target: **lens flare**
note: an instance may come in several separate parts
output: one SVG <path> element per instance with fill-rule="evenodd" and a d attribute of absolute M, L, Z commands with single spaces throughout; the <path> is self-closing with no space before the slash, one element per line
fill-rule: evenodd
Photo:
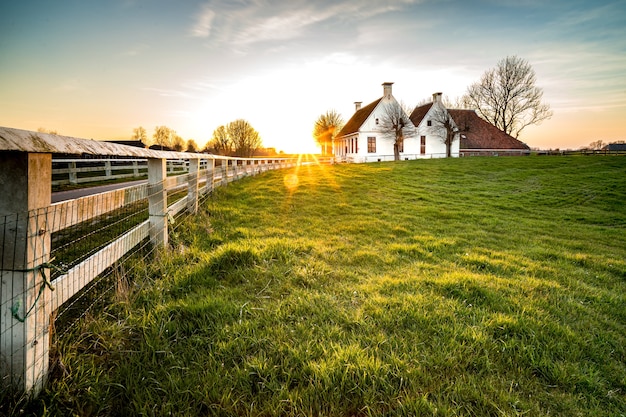
<path fill-rule="evenodd" d="M 293 174 L 288 174 L 284 176 L 284 183 L 287 189 L 291 191 L 295 190 L 298 186 L 299 182 L 298 176 L 297 175 L 292 173 Z"/>

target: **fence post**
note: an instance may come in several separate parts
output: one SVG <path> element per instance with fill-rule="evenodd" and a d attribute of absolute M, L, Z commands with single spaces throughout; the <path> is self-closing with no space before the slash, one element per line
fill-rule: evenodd
<path fill-rule="evenodd" d="M 50 234 L 47 228 L 47 209 L 51 201 L 51 182 L 52 162 L 51 153 L 0 152 L 0 194 L 9 197 L 0 199 L 0 239 L 3 243 L 3 253 L 0 259 L 1 288 L 0 293 L 0 388 L 10 387 L 35 395 L 43 388 L 47 376 L 49 359 L 50 291 L 52 287 L 49 282 L 51 272 L 44 266 L 49 262 L 50 250 Z"/>
<path fill-rule="evenodd" d="M 206 186 L 205 184 L 206 193 L 209 193 L 213 191 L 214 187 L 214 180 L 215 160 L 213 159 L 207 159 L 206 162 L 207 166 L 206 167 Z"/>
<path fill-rule="evenodd" d="M 148 158 L 148 193 L 150 232 L 150 239 L 152 244 L 156 247 L 166 247 L 168 243 L 167 191 L 164 184 L 166 177 L 166 159 L 160 158 Z"/>
<path fill-rule="evenodd" d="M 106 160 L 105 163 L 105 176 L 108 178 L 110 178 L 112 174 L 111 163 L 111 161 L 110 160 Z"/>
<path fill-rule="evenodd" d="M 68 166 L 69 170 L 69 183 L 72 184 L 76 184 L 78 183 L 77 179 L 76 162 L 72 161 L 73 162 L 69 162 Z"/>
<path fill-rule="evenodd" d="M 196 213 L 198 208 L 198 200 L 199 178 L 199 158 L 189 159 L 188 189 L 187 202 L 187 208 L 190 213 Z"/>

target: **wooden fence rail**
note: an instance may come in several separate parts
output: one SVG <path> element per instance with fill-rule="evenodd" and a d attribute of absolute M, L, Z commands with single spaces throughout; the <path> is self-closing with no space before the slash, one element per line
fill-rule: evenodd
<path fill-rule="evenodd" d="M 79 184 L 83 183 L 104 181 L 116 179 L 133 178 L 140 178 L 147 177 L 147 158 L 138 159 L 119 158 L 111 159 L 57 159 L 53 158 L 52 163 L 52 185 Z M 167 160 L 167 175 L 173 175 L 185 173 L 189 171 L 189 164 L 187 160 L 179 159 Z M 206 160 L 200 160 L 200 169 L 206 169 Z"/>
<path fill-rule="evenodd" d="M 48 371 L 51 316 L 56 310 L 102 273 L 143 241 L 149 239 L 153 247 L 168 247 L 168 218 L 182 211 L 196 212 L 199 197 L 228 182 L 270 170 L 295 166 L 297 160 L 286 158 L 256 159 L 148 150 L 115 144 L 0 127 L 0 242 L 2 246 L 0 257 L 0 389 L 13 388 L 36 395 L 44 386 Z M 131 157 L 134 170 L 136 158 L 144 158 L 149 183 L 72 200 L 51 204 L 52 154 L 65 154 Z M 116 210 L 148 200 L 148 219 L 133 226 L 78 263 L 51 280 L 51 269 L 55 268 L 51 255 L 51 235 L 75 225 L 96 222 L 92 227 L 98 228 L 97 219 Z M 177 161 L 178 166 L 184 165 L 186 174 L 167 177 L 169 161 Z M 168 206 L 168 192 L 186 190 L 186 195 Z M 64 174 L 74 175 L 69 168 Z M 111 176 L 114 163 L 110 162 Z"/>

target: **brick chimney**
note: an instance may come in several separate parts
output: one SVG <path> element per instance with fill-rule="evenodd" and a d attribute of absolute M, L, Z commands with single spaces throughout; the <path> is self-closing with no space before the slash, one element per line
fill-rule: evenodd
<path fill-rule="evenodd" d="M 354 102 L 355 106 L 355 112 L 360 110 L 361 108 L 362 102 Z"/>
<path fill-rule="evenodd" d="M 390 97 L 392 94 L 392 88 L 393 82 L 386 82 L 382 84 L 383 86 L 384 97 Z"/>
<path fill-rule="evenodd" d="M 433 103 L 441 103 L 442 99 L 442 92 L 435 92 L 437 93 L 433 93 L 432 98 L 433 96 Z"/>

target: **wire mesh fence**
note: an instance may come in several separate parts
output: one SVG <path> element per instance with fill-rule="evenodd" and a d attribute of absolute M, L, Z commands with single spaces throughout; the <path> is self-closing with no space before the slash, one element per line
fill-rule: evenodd
<path fill-rule="evenodd" d="M 0 289 L 0 311 L 2 322 L 0 329 L 0 390 L 14 389 L 39 392 L 47 377 L 51 359 L 55 357 L 54 340 L 66 336 L 82 318 L 128 293 L 131 260 L 149 261 L 158 249 L 168 245 L 168 226 L 184 216 L 193 215 L 200 200 L 207 197 L 214 188 L 243 177 L 268 170 L 293 166 L 292 160 L 262 160 L 212 159 L 201 165 L 198 159 L 186 161 L 186 173 L 167 177 L 166 159 L 152 158 L 147 163 L 148 183 L 56 203 L 50 205 L 51 168 L 37 189 L 49 203 L 34 209 L 0 216 L 0 242 L 3 248 L 0 258 L 2 285 Z"/>

